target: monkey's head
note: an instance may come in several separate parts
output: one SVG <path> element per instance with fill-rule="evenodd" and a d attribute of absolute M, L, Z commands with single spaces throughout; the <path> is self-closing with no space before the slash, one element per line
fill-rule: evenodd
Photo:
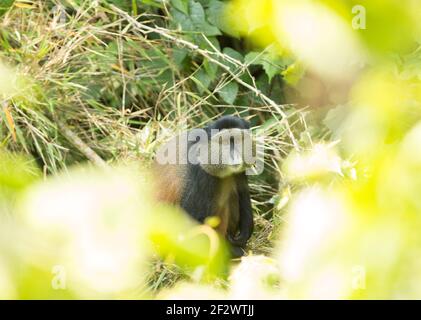
<path fill-rule="evenodd" d="M 216 177 L 223 178 L 244 172 L 250 166 L 254 148 L 254 143 L 250 131 L 250 127 L 248 122 L 240 118 L 229 116 L 225 116 L 212 123 L 205 128 L 207 135 L 207 139 L 198 143 L 198 161 L 203 170 L 209 174 Z"/>

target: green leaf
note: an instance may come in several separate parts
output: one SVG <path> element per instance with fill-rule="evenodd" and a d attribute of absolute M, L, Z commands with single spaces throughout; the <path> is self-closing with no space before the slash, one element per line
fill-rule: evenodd
<path fill-rule="evenodd" d="M 189 3 L 189 15 L 186 14 L 174 8 L 170 9 L 171 14 L 175 23 L 179 25 L 183 31 L 190 31 L 198 34 L 192 39 L 196 43 L 201 42 L 201 38 L 204 38 L 199 34 L 202 33 L 209 37 L 220 35 L 222 34 L 217 27 L 213 26 L 206 21 L 204 9 L 200 3 L 191 0 Z"/>
<path fill-rule="evenodd" d="M 174 76 L 172 70 L 167 69 L 162 72 L 158 74 L 158 75 L 155 79 L 158 84 L 161 85 L 166 84 L 168 88 L 169 87 L 172 87 L 174 84 Z"/>
<path fill-rule="evenodd" d="M 245 63 L 251 65 L 256 65 L 261 64 L 261 60 L 262 54 L 261 52 L 249 52 L 245 57 Z"/>
<path fill-rule="evenodd" d="M 399 73 L 399 78 L 405 80 L 421 80 L 421 52 L 418 48 L 416 51 L 404 57 L 403 58 L 401 70 Z M 402 58 L 401 56 L 398 56 L 395 63 L 399 65 Z"/>
<path fill-rule="evenodd" d="M 195 31 L 195 27 L 192 21 L 189 16 L 175 9 L 170 9 L 171 16 L 173 17 L 173 22 L 180 26 L 183 31 Z"/>
<path fill-rule="evenodd" d="M 237 83 L 233 81 L 224 86 L 218 93 L 221 98 L 227 103 L 229 104 L 233 104 L 237 96 L 239 88 Z"/>
<path fill-rule="evenodd" d="M 273 77 L 281 71 L 281 69 L 277 66 L 274 64 L 270 62 L 264 62 L 262 65 L 264 70 L 267 75 L 269 79 L 269 83 L 270 83 Z"/>
<path fill-rule="evenodd" d="M 216 27 L 223 32 L 237 38 L 241 37 L 238 31 L 234 26 L 230 25 L 230 21 L 231 20 L 227 19 L 225 10 L 226 8 L 226 3 L 216 0 L 210 0 L 208 8 L 206 11 L 207 20 Z"/>
<path fill-rule="evenodd" d="M 277 55 L 273 53 L 267 52 L 259 53 L 261 52 L 251 52 L 246 55 L 245 60 L 246 64 L 255 65 L 261 65 L 263 68 L 269 79 L 269 83 L 275 75 L 280 74 L 285 66 L 285 64 L 281 58 Z"/>
<path fill-rule="evenodd" d="M 189 1 L 187 0 L 171 0 L 171 5 L 178 10 L 186 14 L 187 16 L 189 13 Z"/>
<path fill-rule="evenodd" d="M 188 50 L 187 50 L 183 48 L 174 48 L 173 51 L 173 58 L 174 62 L 177 66 L 181 66 L 184 61 L 186 58 L 188 54 Z"/>
<path fill-rule="evenodd" d="M 200 68 L 195 74 L 193 79 L 197 81 L 195 81 L 199 92 L 200 93 L 202 94 L 205 90 L 207 90 L 210 85 L 212 81 L 211 77 L 210 77 L 204 69 L 205 68 Z"/>
<path fill-rule="evenodd" d="M 196 23 L 200 23 L 204 21 L 205 21 L 205 13 L 203 8 L 201 4 L 195 1 L 190 1 L 190 6 L 191 12 L 190 16 L 193 22 Z"/>
<path fill-rule="evenodd" d="M 244 60 L 244 58 L 242 54 L 235 50 L 229 47 L 225 47 L 223 50 L 223 53 L 241 62 L 245 61 Z"/>
<path fill-rule="evenodd" d="M 201 4 L 197 2 L 193 1 L 190 1 L 190 17 L 195 27 L 195 30 L 204 34 L 207 36 L 212 36 L 221 35 L 221 33 L 217 27 L 213 26 L 206 21 L 205 12 Z"/>
<path fill-rule="evenodd" d="M 218 40 L 215 36 L 209 37 L 207 37 L 206 41 L 205 39 L 202 35 L 198 36 L 197 37 L 197 43 L 200 47 L 201 48 L 207 50 L 214 51 L 214 47 L 215 48 L 219 51 L 221 51 L 220 45 Z M 210 41 L 211 45 L 209 43 Z"/>
<path fill-rule="evenodd" d="M 206 11 L 207 17 L 210 22 L 214 25 L 220 27 L 224 26 L 223 25 L 221 17 L 222 17 L 225 6 L 223 2 L 215 0 L 214 0 L 210 2 L 209 7 Z"/>
<path fill-rule="evenodd" d="M 284 79 L 288 84 L 292 86 L 296 86 L 299 81 L 305 73 L 305 69 L 303 65 L 297 62 L 290 65 L 283 71 L 282 70 L 282 75 Z"/>
<path fill-rule="evenodd" d="M 10 8 L 13 5 L 14 1 L 15 0 L 0 0 L 0 16 L 4 15 Z"/>
<path fill-rule="evenodd" d="M 213 81 L 216 77 L 218 69 L 218 65 L 212 62 L 210 62 L 207 60 L 205 60 L 204 65 L 205 70 L 209 76 L 212 80 Z"/>
<path fill-rule="evenodd" d="M 223 50 L 223 53 L 234 59 L 240 61 L 238 62 L 242 62 L 244 61 L 244 57 L 240 53 L 233 49 L 229 47 L 225 47 Z M 220 57 L 219 61 L 230 68 L 231 71 L 235 71 L 237 68 L 237 66 L 232 63 L 227 61 L 223 61 L 222 57 L 221 59 Z"/>
<path fill-rule="evenodd" d="M 266 73 L 261 73 L 255 80 L 255 82 L 257 86 L 261 91 L 264 94 L 268 96 L 270 95 L 270 87 L 271 89 L 270 83 L 268 77 Z"/>

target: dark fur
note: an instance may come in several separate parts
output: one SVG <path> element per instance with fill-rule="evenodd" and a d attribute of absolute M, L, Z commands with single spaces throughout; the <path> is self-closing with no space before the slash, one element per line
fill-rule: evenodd
<path fill-rule="evenodd" d="M 253 220 L 251 202 L 247 177 L 244 172 L 225 178 L 220 178 L 211 175 L 204 171 L 199 164 L 189 164 L 182 167 L 183 174 L 179 175 L 183 180 L 181 184 L 178 204 L 191 216 L 199 222 L 203 223 L 207 217 L 216 215 L 221 217 L 222 230 L 218 230 L 225 236 L 232 246 L 232 252 L 234 256 L 239 256 L 243 254 L 246 243 L 253 231 Z M 250 128 L 249 124 L 243 119 L 231 116 L 226 116 L 217 120 L 204 128 L 208 133 L 208 137 L 210 137 L 212 129 L 229 129 L 233 128 L 246 129 Z M 188 151 L 197 142 L 190 142 L 187 149 Z M 177 170 L 180 171 L 180 166 L 177 166 Z"/>

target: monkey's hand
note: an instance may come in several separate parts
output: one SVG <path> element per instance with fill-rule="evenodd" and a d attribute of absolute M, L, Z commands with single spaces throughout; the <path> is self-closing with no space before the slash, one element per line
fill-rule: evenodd
<path fill-rule="evenodd" d="M 245 247 L 248 239 L 244 239 L 241 235 L 234 237 L 228 234 L 227 237 L 228 240 L 231 245 L 239 247 Z"/>

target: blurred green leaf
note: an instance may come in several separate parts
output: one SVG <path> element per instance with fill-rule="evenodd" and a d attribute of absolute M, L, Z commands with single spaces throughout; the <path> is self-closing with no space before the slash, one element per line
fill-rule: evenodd
<path fill-rule="evenodd" d="M 6 13 L 12 6 L 14 2 L 14 0 L 1 0 L 0 3 L 0 17 Z"/>
<path fill-rule="evenodd" d="M 357 29 L 358 34 L 363 40 L 366 46 L 370 48 L 373 52 L 387 55 L 391 52 L 398 52 L 403 53 L 412 47 L 412 43 L 416 38 L 419 28 L 416 21 L 417 17 L 413 14 L 412 10 L 414 10 L 409 3 L 404 3 L 394 0 L 353 0 L 346 3 L 351 9 L 357 5 L 361 6 L 365 9 L 366 15 L 366 29 Z"/>
<path fill-rule="evenodd" d="M 195 225 L 187 218 L 183 212 L 179 212 L 170 208 L 162 208 L 157 213 L 156 221 L 151 228 L 150 234 L 150 238 L 155 247 L 155 249 L 163 258 L 172 259 L 180 266 L 190 268 L 204 268 L 203 280 L 215 279 L 215 276 L 224 277 L 227 271 L 227 263 L 228 253 L 227 248 L 223 241 L 212 228 L 205 225 Z"/>
<path fill-rule="evenodd" d="M 349 113 L 349 111 L 345 105 L 338 105 L 338 106 L 329 110 L 323 122 L 329 129 L 333 134 L 334 137 L 336 138 L 340 137 L 343 128 L 342 127 L 346 118 Z"/>
<path fill-rule="evenodd" d="M 291 64 L 284 70 L 281 73 L 284 79 L 289 85 L 294 86 L 301 80 L 305 72 L 305 68 L 304 67 L 301 63 L 296 62 Z"/>
<path fill-rule="evenodd" d="M 5 188 L 9 190 L 15 191 L 19 191 L 23 189 L 35 181 L 40 177 L 40 173 L 33 160 L 20 155 L 13 154 L 6 152 L 0 152 L 0 188 Z"/>

